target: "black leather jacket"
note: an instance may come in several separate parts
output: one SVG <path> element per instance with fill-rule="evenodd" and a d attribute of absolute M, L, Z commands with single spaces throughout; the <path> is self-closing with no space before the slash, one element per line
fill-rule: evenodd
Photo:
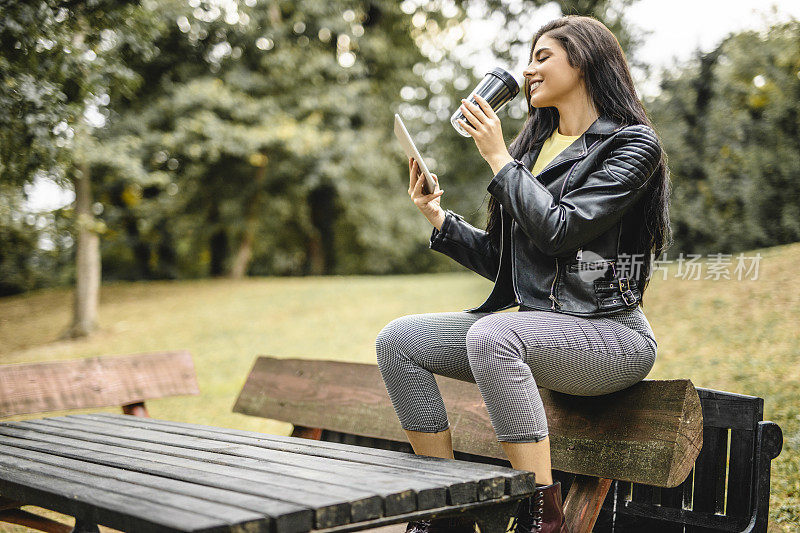
<path fill-rule="evenodd" d="M 640 209 L 631 209 L 642 197 L 650 178 L 659 164 L 661 148 L 653 128 L 640 124 L 624 126 L 602 115 L 572 144 L 564 150 L 535 178 L 529 170 L 541 151 L 542 143 L 538 143 L 520 160 L 509 161 L 493 178 L 487 188 L 501 205 L 502 237 L 499 248 L 493 244 L 487 232 L 474 227 L 457 214 L 448 209 L 440 232 L 434 227 L 429 246 L 496 283 L 490 294 L 481 306 L 463 310 L 469 312 L 494 312 L 520 304 L 522 309 L 550 310 L 580 316 L 601 316 L 639 305 L 641 293 L 634 275 L 620 268 L 620 254 L 628 254 L 627 262 L 632 266 L 632 240 L 644 222 Z"/>

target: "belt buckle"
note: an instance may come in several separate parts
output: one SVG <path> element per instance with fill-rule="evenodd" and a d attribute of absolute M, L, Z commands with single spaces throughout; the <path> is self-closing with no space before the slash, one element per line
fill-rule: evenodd
<path fill-rule="evenodd" d="M 622 298 L 626 305 L 631 305 L 635 303 L 636 303 L 636 299 L 635 295 L 631 289 L 629 289 L 623 292 L 622 293 Z M 628 301 L 628 296 L 629 296 L 631 301 Z"/>
<path fill-rule="evenodd" d="M 622 298 L 626 305 L 631 305 L 636 303 L 636 299 L 635 295 L 630 287 L 629 279 L 626 277 L 622 277 L 624 278 L 619 278 L 618 283 Z M 630 298 L 630 301 L 627 300 Z"/>
<path fill-rule="evenodd" d="M 618 283 L 620 291 L 624 293 L 630 289 L 629 279 L 626 277 L 622 277 L 624 278 L 619 278 Z M 625 284 L 625 286 L 623 286 L 623 285 L 623 280 Z"/>

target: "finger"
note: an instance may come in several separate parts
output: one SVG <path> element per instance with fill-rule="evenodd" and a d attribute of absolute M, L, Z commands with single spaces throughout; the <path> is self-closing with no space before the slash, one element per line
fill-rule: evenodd
<path fill-rule="evenodd" d="M 459 122 L 465 130 L 469 135 L 474 137 L 472 134 L 473 131 L 478 131 L 474 128 L 466 121 L 462 119 L 458 119 L 457 122 Z"/>
<path fill-rule="evenodd" d="M 478 107 L 471 103 L 463 99 L 461 108 L 462 112 L 469 121 L 477 127 L 477 125 L 483 122 L 478 116 L 479 114 L 483 116 L 483 114 Z"/>
<path fill-rule="evenodd" d="M 476 100 L 486 115 L 490 118 L 497 118 L 495 113 L 490 104 L 482 97 L 476 94 L 475 97 Z"/>
<path fill-rule="evenodd" d="M 417 178 L 415 185 L 413 190 L 414 194 L 413 196 L 421 196 L 422 194 L 422 174 L 420 174 Z"/>
<path fill-rule="evenodd" d="M 424 198 L 428 201 L 432 200 L 438 197 L 443 193 L 443 189 L 439 189 L 437 186 L 437 188 L 434 192 L 424 195 Z"/>
<path fill-rule="evenodd" d="M 411 191 L 418 176 L 418 171 L 416 167 L 416 161 L 411 157 L 410 164 L 410 176 L 409 191 Z"/>

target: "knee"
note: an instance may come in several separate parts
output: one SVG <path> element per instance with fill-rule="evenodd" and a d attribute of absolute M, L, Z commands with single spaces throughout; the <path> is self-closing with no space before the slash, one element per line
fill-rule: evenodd
<path fill-rule="evenodd" d="M 489 373 L 498 366 L 500 358 L 511 355 L 515 358 L 519 348 L 513 341 L 514 332 L 506 327 L 488 320 L 479 319 L 469 329 L 466 334 L 467 354 L 473 375 L 483 375 Z"/>
<path fill-rule="evenodd" d="M 387 369 L 395 365 L 402 352 L 402 348 L 406 340 L 406 329 L 401 325 L 404 317 L 400 317 L 389 322 L 378 334 L 375 340 L 377 363 L 382 372 Z"/>

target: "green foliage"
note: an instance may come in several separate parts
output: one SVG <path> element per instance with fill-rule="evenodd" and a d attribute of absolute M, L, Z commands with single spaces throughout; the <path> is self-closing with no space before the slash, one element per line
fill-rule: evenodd
<path fill-rule="evenodd" d="M 0 183 L 0 296 L 15 294 L 39 288 L 54 282 L 62 284 L 68 280 L 72 272 L 72 243 L 74 239 L 68 225 L 69 213 L 57 212 L 43 214 L 23 213 L 20 206 L 26 201 L 21 191 Z"/>
<path fill-rule="evenodd" d="M 155 4 L 146 1 L 144 7 L 131 0 L 78 0 L 67 3 L 50 0 L 5 1 L 0 11 L 0 88 L 0 181 L 19 184 L 31 181 L 36 170 L 52 171 L 55 178 L 64 176 L 54 168 L 59 162 L 67 163 L 71 160 L 70 148 L 88 105 L 102 109 L 112 100 L 130 93 L 140 81 L 138 74 L 126 64 L 133 54 L 148 56 L 158 52 L 149 44 L 159 27 Z"/>
<path fill-rule="evenodd" d="M 14 80 L 30 74 L 51 88 L 50 97 L 28 98 L 18 87 L 7 93 L 7 117 L 18 117 L 7 132 L 37 127 L 40 149 L 24 150 L 21 135 L 9 140 L 4 177 L 17 185 L 30 181 L 34 169 L 63 182 L 80 171 L 90 174 L 106 280 L 189 277 L 243 273 L 269 275 L 414 272 L 460 268 L 427 248 L 430 227 L 407 198 L 407 166 L 392 133 L 393 113 L 401 113 L 447 192 L 443 203 L 482 225 L 482 213 L 475 217 L 491 173 L 471 140 L 459 136 L 449 124 L 449 115 L 484 74 L 446 52 L 461 38 L 468 17 L 491 16 L 503 21 L 501 30 L 486 43 L 506 68 L 527 57 L 531 43 L 519 39 L 535 22 L 532 8 L 521 10 L 512 2 L 399 3 L 393 0 L 323 1 L 252 0 L 233 2 L 166 0 L 114 3 L 103 0 L 83 0 L 64 7 L 52 0 L 38 0 L 29 6 L 15 3 L 1 38 L 26 50 L 45 47 L 42 65 L 33 60 L 34 54 L 10 54 L 3 64 Z M 621 10 L 608 10 L 606 0 L 564 4 L 566 12 L 593 15 L 605 20 L 627 48 L 637 43 L 625 26 Z M 502 117 L 508 142 L 523 124 L 522 106 Z M 11 153 L 27 158 L 25 164 L 13 159 Z"/>
<path fill-rule="evenodd" d="M 763 35 L 752 31 L 731 35 L 713 51 L 697 58 L 693 64 L 664 78 L 661 96 L 646 104 L 662 137 L 669 160 L 674 189 L 671 212 L 675 236 L 674 252 L 711 253 L 730 253 L 752 248 L 794 242 L 800 240 L 800 102 L 800 21 L 776 25 Z"/>
<path fill-rule="evenodd" d="M 140 149 L 130 151 L 148 172 L 166 172 L 170 182 L 159 190 L 162 198 L 172 192 L 175 199 L 158 203 L 166 209 L 151 213 L 152 226 L 170 233 L 176 244 L 178 268 L 183 275 L 220 275 L 229 270 L 234 256 L 247 241 L 252 248 L 251 272 L 266 274 L 332 273 L 341 271 L 386 272 L 397 268 L 418 246 L 419 231 L 392 232 L 391 227 L 420 221 L 404 193 L 403 161 L 391 136 L 392 102 L 404 83 L 419 83 L 411 67 L 423 58 L 408 33 L 409 20 L 394 2 L 309 2 L 239 4 L 236 12 L 213 17 L 194 12 L 181 18 L 154 45 L 165 53 L 136 67 L 147 81 L 119 112 L 105 137 L 130 136 L 141 139 Z M 135 231 L 123 230 L 104 240 L 118 254 L 120 241 L 147 239 Z M 138 217 L 131 207 L 120 202 L 118 214 L 109 209 L 106 221 L 113 227 L 110 217 Z M 166 43 L 180 43 L 173 54 Z"/>

